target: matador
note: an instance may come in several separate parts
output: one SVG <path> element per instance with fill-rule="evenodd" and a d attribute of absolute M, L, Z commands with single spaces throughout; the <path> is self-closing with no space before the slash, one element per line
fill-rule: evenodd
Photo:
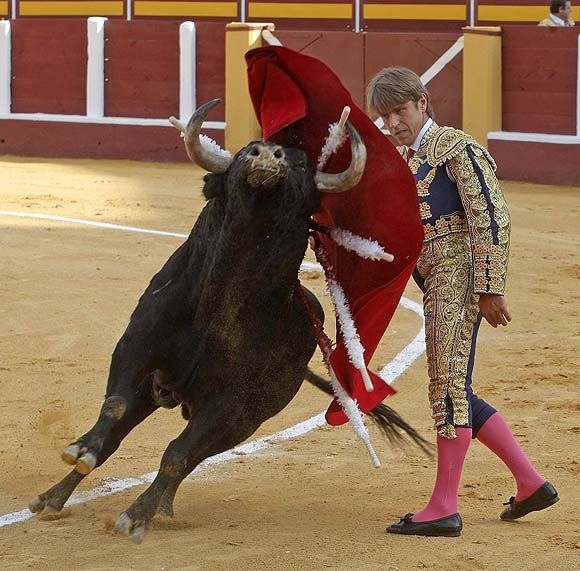
<path fill-rule="evenodd" d="M 473 393 L 472 380 L 477 334 L 483 316 L 494 327 L 507 324 L 511 319 L 505 296 L 510 236 L 510 215 L 495 171 L 496 165 L 486 148 L 462 131 L 435 123 L 428 91 L 415 73 L 405 68 L 385 68 L 372 79 L 367 90 L 367 104 L 370 113 L 383 119 L 415 177 L 425 234 L 424 245 L 413 276 L 423 292 L 429 385 L 429 399 L 437 435 L 437 475 L 434 490 L 426 508 L 416 513 L 410 513 L 386 528 L 389 533 L 435 536 L 459 536 L 462 528 L 462 520 L 458 510 L 458 492 L 464 460 L 472 438 L 477 438 L 503 460 L 516 479 L 517 491 L 500 515 L 502 520 L 512 520 L 553 505 L 559 498 L 555 488 L 538 473 L 522 449 L 505 420 L 493 407 Z"/>

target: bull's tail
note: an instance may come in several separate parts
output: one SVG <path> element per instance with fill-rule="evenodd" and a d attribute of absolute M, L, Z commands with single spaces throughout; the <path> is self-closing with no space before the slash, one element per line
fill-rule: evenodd
<path fill-rule="evenodd" d="M 376 424 L 382 432 L 391 443 L 400 444 L 404 442 L 405 436 L 409 437 L 412 441 L 415 444 L 429 456 L 433 456 L 433 446 L 426 440 L 395 411 L 390 407 L 384 404 L 380 404 L 367 414 Z M 334 394 L 331 383 L 308 368 L 305 377 L 307 381 L 329 395 L 334 397 Z"/>

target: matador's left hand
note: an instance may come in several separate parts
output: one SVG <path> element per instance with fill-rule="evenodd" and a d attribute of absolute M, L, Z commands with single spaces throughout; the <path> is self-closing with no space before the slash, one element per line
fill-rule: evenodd
<path fill-rule="evenodd" d="M 479 309 L 484 318 L 495 328 L 499 325 L 506 326 L 511 320 L 511 316 L 508 309 L 507 303 L 503 295 L 491 294 L 479 294 Z"/>

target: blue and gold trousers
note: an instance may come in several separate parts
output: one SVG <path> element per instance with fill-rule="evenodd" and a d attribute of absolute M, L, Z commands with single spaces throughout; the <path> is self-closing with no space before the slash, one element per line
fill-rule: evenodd
<path fill-rule="evenodd" d="M 476 340 L 481 318 L 478 306 L 478 295 L 473 292 L 473 265 L 469 235 L 467 232 L 456 232 L 430 240 L 425 243 L 413 275 L 415 280 L 424 293 L 423 301 L 429 382 L 429 399 L 436 428 L 441 436 L 455 438 L 455 427 L 472 427 L 474 439 L 479 429 L 496 410 L 474 394 L 472 387 L 472 372 L 474 363 Z"/>

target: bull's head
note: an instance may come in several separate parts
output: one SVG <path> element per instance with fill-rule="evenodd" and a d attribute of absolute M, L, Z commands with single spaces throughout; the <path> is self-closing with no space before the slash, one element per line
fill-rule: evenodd
<path fill-rule="evenodd" d="M 269 189 L 278 181 L 286 176 L 287 165 L 283 148 L 271 143 L 258 141 L 251 144 L 243 155 L 238 157 L 246 162 L 247 182 L 251 187 Z M 189 121 L 186 127 L 182 128 L 178 121 L 170 119 L 173 125 L 182 130 L 187 153 L 191 160 L 209 172 L 218 173 L 224 173 L 233 161 L 231 157 L 206 147 L 200 140 L 200 132 L 202 124 L 208 112 L 219 103 L 220 99 L 215 99 L 198 108 Z M 347 126 L 351 143 L 352 158 L 350 166 L 343 173 L 325 173 L 318 170 L 315 175 L 316 187 L 323 192 L 335 193 L 347 191 L 357 185 L 363 174 L 366 162 L 366 148 L 355 128 L 347 121 Z"/>

